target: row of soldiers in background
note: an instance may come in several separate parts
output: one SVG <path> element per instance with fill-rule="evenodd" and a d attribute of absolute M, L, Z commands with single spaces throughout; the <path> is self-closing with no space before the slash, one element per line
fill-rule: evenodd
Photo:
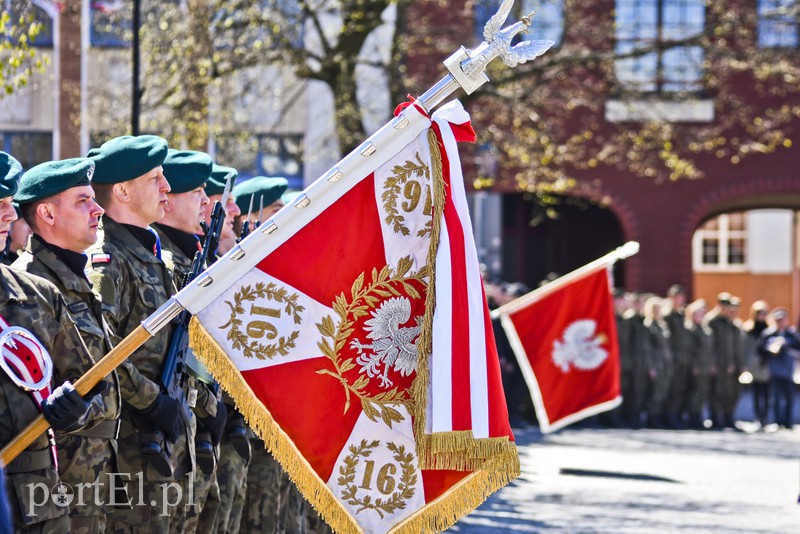
<path fill-rule="evenodd" d="M 768 423 L 767 409 L 769 405 L 768 384 L 772 381 L 781 384 L 792 381 L 794 362 L 786 353 L 769 356 L 765 348 L 781 322 L 788 322 L 788 313 L 782 307 L 773 311 L 771 325 L 767 323 L 767 305 L 762 301 L 755 303 L 750 318 L 743 324 L 739 318 L 740 300 L 726 292 L 718 294 L 716 305 L 710 309 L 702 298 L 687 305 L 684 291 L 677 285 L 670 288 L 665 298 L 649 294 L 614 293 L 620 351 L 622 406 L 608 418 L 610 423 L 636 427 L 645 426 L 657 428 L 735 428 L 734 413 L 740 397 L 740 377 L 746 370 L 753 376 L 757 418 L 763 427 Z M 776 422 L 790 429 L 792 424 L 791 399 L 787 402 L 786 390 L 790 396 L 793 389 L 780 386 L 780 397 L 775 397 Z M 793 347 L 796 340 L 792 333 L 786 348 Z"/>
<path fill-rule="evenodd" d="M 243 234 L 281 209 L 286 179 L 260 177 L 242 182 L 227 195 L 237 170 L 216 164 L 205 152 L 169 150 L 166 141 L 156 136 L 123 136 L 90 151 L 86 157 L 44 163 L 26 171 L 8 154 L 0 153 L 0 245 L 12 267 L 0 266 L 0 329 L 27 327 L 53 360 L 52 387 L 78 378 L 165 302 L 186 282 L 198 249 L 206 246 L 209 264 L 236 245 L 238 228 Z M 55 432 L 53 445 L 44 435 L 7 466 L 5 480 L 16 532 L 319 532 L 328 529 L 248 427 L 240 413 L 184 345 L 185 365 L 177 366 L 177 395 L 167 388 L 162 373 L 176 325 L 170 323 L 151 337 L 84 399 L 66 383 L 41 403 L 23 390 L 7 366 L 0 373 L 0 445 L 5 445 L 42 410 Z M 56 488 L 61 481 L 77 492 L 79 485 L 91 485 L 86 499 L 63 507 L 52 498 L 32 503 L 31 483 Z M 217 233 L 210 231 L 212 207 L 219 201 L 225 217 Z M 31 232 L 23 251 L 9 237 L 26 233 L 24 221 Z M 179 487 L 184 500 L 174 504 L 169 485 Z"/>

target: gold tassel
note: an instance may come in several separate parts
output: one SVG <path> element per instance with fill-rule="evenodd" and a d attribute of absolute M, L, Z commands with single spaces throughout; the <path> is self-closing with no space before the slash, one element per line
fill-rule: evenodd
<path fill-rule="evenodd" d="M 267 449 L 281 465 L 304 496 L 336 532 L 356 533 L 363 532 L 354 519 L 342 505 L 297 449 L 291 440 L 274 420 L 265 407 L 257 398 L 239 371 L 216 341 L 201 324 L 197 317 L 192 317 L 189 328 L 190 345 L 198 357 L 206 366 L 223 389 L 233 397 L 237 408 L 243 415 L 248 424 L 264 442 Z"/>

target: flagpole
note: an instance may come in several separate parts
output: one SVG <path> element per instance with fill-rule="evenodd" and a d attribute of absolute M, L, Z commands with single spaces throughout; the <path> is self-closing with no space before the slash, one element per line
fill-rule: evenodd
<path fill-rule="evenodd" d="M 612 265 L 617 261 L 631 256 L 637 253 L 640 247 L 637 241 L 629 241 L 611 252 L 547 284 L 492 311 L 490 315 L 493 319 L 519 310 L 568 284 L 576 279 L 605 266 Z"/>

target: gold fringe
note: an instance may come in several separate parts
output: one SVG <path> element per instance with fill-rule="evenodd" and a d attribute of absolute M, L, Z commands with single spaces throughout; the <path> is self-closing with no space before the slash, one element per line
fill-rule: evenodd
<path fill-rule="evenodd" d="M 505 437 L 475 439 L 471 431 L 444 432 L 432 434 L 426 434 L 426 409 L 428 405 L 429 359 L 432 352 L 432 337 L 433 317 L 436 303 L 435 292 L 436 259 L 438 251 L 446 192 L 443 176 L 443 163 L 438 139 L 432 127 L 428 132 L 428 140 L 431 154 L 433 199 L 433 220 L 430 244 L 426 261 L 429 278 L 422 328 L 418 342 L 417 376 L 412 387 L 412 395 L 415 412 L 414 429 L 419 464 L 422 469 L 438 469 L 471 470 L 486 468 L 485 459 L 495 456 L 509 458 L 517 455 L 515 444 Z M 506 464 L 493 464 L 502 471 L 506 471 Z"/>
<path fill-rule="evenodd" d="M 336 532 L 351 533 L 363 532 L 354 519 L 317 474 L 255 395 L 239 371 L 216 341 L 201 324 L 197 317 L 192 317 L 189 328 L 190 345 L 198 357 L 206 366 L 223 389 L 233 397 L 237 408 L 243 415 L 248 424 L 264 442 L 267 449 L 281 465 L 304 496 Z"/>
<path fill-rule="evenodd" d="M 440 532 L 452 526 L 462 517 L 468 514 L 486 500 L 492 493 L 506 485 L 518 476 L 520 472 L 520 467 L 518 457 L 515 450 L 513 458 L 495 457 L 488 460 L 483 460 L 484 464 L 480 469 L 463 479 L 425 507 L 410 516 L 388 531 L 392 534 L 430 532 Z"/>

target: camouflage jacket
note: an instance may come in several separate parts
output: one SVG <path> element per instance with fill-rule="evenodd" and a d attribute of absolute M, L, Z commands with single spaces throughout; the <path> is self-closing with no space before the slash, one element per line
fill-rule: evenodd
<path fill-rule="evenodd" d="M 163 262 L 144 246 L 122 225 L 105 216 L 102 220 L 97 242 L 86 251 L 88 258 L 87 273 L 95 292 L 101 296 L 103 314 L 111 333 L 111 342 L 117 344 L 129 334 L 174 294 L 170 252 L 162 252 Z M 154 401 L 160 390 L 160 380 L 164 361 L 172 331 L 171 324 L 159 330 L 128 358 L 142 376 L 137 393 L 124 401 L 134 406 L 141 405 L 147 406 Z"/>
<path fill-rule="evenodd" d="M 195 414 L 200 418 L 217 415 L 216 398 L 209 385 L 196 378 L 189 370 L 185 382 L 186 395 Z M 172 256 L 177 289 L 180 290 L 184 280 L 191 270 L 194 258 L 187 255 L 171 238 L 168 232 L 165 232 L 162 226 L 154 225 L 161 241 L 162 251 L 169 251 Z M 198 365 L 205 369 L 196 359 L 190 348 L 187 348 L 187 369 L 190 369 Z M 194 364 L 188 360 L 194 360 Z"/>
<path fill-rule="evenodd" d="M 58 385 L 65 380 L 76 381 L 93 363 L 73 320 L 68 313 L 63 299 L 54 285 L 45 280 L 0 264 L 0 314 L 10 326 L 23 326 L 36 336 L 52 357 L 54 368 L 52 383 Z M 27 516 L 28 484 L 41 483 L 50 489 L 59 480 L 53 463 L 37 469 L 26 469 L 26 464 L 34 463 L 34 468 L 43 455 L 50 454 L 47 436 L 42 434 L 18 459 L 10 463 L 7 470 L 7 485 L 12 503 L 11 509 L 17 523 L 31 524 L 62 516 L 67 509 L 56 507 L 50 499 L 43 505 L 35 508 L 33 516 Z M 38 415 L 38 409 L 30 396 L 18 388 L 0 370 L 0 444 L 5 445 Z M 94 401 L 91 406 L 88 423 L 75 431 L 82 431 L 94 426 L 105 417 L 105 407 L 101 401 Z"/>

